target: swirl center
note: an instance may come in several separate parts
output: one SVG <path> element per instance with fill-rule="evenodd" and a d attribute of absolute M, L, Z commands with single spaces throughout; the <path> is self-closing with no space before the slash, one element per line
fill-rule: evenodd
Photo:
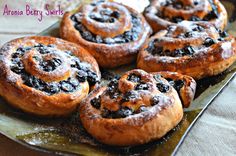
<path fill-rule="evenodd" d="M 100 36 L 105 37 L 111 37 L 111 38 L 124 33 L 126 31 L 131 29 L 132 27 L 131 16 L 129 11 L 123 6 L 115 3 L 109 2 L 105 3 L 100 3 L 95 6 L 91 5 L 85 5 L 82 10 L 82 19 L 81 21 L 83 25 L 86 25 L 86 28 L 91 32 Z"/>
<path fill-rule="evenodd" d="M 69 77 L 71 72 L 70 69 L 70 65 L 66 62 L 69 62 L 64 55 L 60 54 L 61 52 L 56 51 L 52 53 L 44 54 L 43 53 L 40 59 L 40 53 L 34 49 L 33 49 L 24 55 L 23 59 L 23 63 L 27 72 L 47 82 L 60 81 L 65 79 Z"/>

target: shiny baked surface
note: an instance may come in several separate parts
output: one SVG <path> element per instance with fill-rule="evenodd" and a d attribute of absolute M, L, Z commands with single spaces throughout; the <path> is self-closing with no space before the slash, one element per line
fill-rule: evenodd
<path fill-rule="evenodd" d="M 94 1 L 89 4 L 82 5 L 74 14 L 70 13 L 65 13 L 65 14 L 60 25 L 60 36 L 65 39 L 76 43 L 88 49 L 91 54 L 95 57 L 101 67 L 109 68 L 113 68 L 121 65 L 128 64 L 135 60 L 138 52 L 144 43 L 151 33 L 151 29 L 142 15 L 133 9 L 129 7 L 115 2 L 101 1 Z"/>
<path fill-rule="evenodd" d="M 95 59 L 86 51 L 82 48 L 66 41 L 51 37 L 38 37 L 28 37 L 16 39 L 5 44 L 0 50 L 0 93 L 10 104 L 27 112 L 38 115 L 65 115 L 73 111 L 79 103 L 88 93 L 91 85 L 93 86 L 100 81 L 100 75 L 98 66 Z"/>
<path fill-rule="evenodd" d="M 144 15 L 154 31 L 155 32 L 165 29 L 170 25 L 174 25 L 184 20 L 191 21 L 206 21 L 211 23 L 218 27 L 218 28 L 223 30 L 226 27 L 227 23 L 227 15 L 228 17 L 226 10 L 219 0 L 153 0 L 150 5 L 150 6 L 145 9 L 144 14 Z"/>
<path fill-rule="evenodd" d="M 195 93 L 196 85 L 195 81 L 189 77 L 190 81 L 187 82 L 183 75 L 175 73 L 166 72 L 160 73 L 155 73 L 151 74 L 144 72 L 146 71 L 136 69 L 127 72 L 118 79 L 113 79 L 107 86 L 99 88 L 91 93 L 81 104 L 79 112 L 81 118 L 76 120 L 81 120 L 83 125 L 88 132 L 99 141 L 105 144 L 111 145 L 122 146 L 140 145 L 160 138 L 177 125 L 181 120 L 183 116 L 183 110 L 180 98 L 183 94 L 179 94 L 181 89 L 186 91 L 185 95 L 189 96 L 188 100 L 189 104 L 191 103 Z M 169 82 L 164 77 L 168 77 Z M 187 90 L 188 86 L 192 89 Z"/>
<path fill-rule="evenodd" d="M 233 64 L 236 59 L 236 44 L 235 40 L 233 36 L 229 35 L 224 31 L 217 28 L 212 24 L 207 22 L 194 22 L 185 21 L 178 23 L 178 25 L 169 26 L 166 30 L 162 30 L 157 33 L 152 37 L 149 40 L 141 51 L 138 56 L 137 63 L 137 67 L 150 72 L 161 71 L 172 71 L 181 73 L 187 75 L 191 76 L 196 79 L 200 79 L 206 77 L 216 75 L 226 70 L 229 66 Z"/>

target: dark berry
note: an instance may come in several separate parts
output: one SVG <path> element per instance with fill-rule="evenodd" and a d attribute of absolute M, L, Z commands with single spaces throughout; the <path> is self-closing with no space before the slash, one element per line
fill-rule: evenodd
<path fill-rule="evenodd" d="M 149 44 L 146 50 L 153 55 L 160 54 L 162 53 L 163 49 L 164 48 L 159 46 L 155 47 L 155 43 L 159 41 L 160 40 L 152 40 Z"/>
<path fill-rule="evenodd" d="M 93 107 L 97 109 L 99 109 L 101 105 L 101 100 L 100 96 L 98 97 L 93 98 L 90 102 Z"/>
<path fill-rule="evenodd" d="M 165 93 L 169 91 L 170 87 L 169 86 L 165 84 L 160 82 L 161 83 L 157 83 L 156 85 L 159 91 Z"/>
<path fill-rule="evenodd" d="M 81 63 L 79 59 L 77 58 L 73 58 L 72 60 L 71 67 L 79 69 L 81 69 Z"/>
<path fill-rule="evenodd" d="M 175 81 L 174 82 L 173 88 L 174 87 L 178 92 L 184 85 L 184 81 L 182 80 L 177 80 Z"/>
<path fill-rule="evenodd" d="M 104 41 L 106 44 L 114 44 L 115 43 L 114 39 L 110 38 L 105 38 Z"/>
<path fill-rule="evenodd" d="M 129 79 L 129 81 L 137 83 L 138 82 L 142 79 L 141 78 L 139 75 L 134 74 L 130 74 L 127 78 L 128 81 Z"/>
<path fill-rule="evenodd" d="M 149 52 L 152 53 L 152 50 L 153 52 L 155 48 L 154 44 L 154 40 L 153 40 L 147 45 L 149 46 L 145 49 Z"/>
<path fill-rule="evenodd" d="M 183 48 L 183 52 L 187 55 L 193 55 L 195 51 L 194 50 L 192 46 L 187 46 Z"/>
<path fill-rule="evenodd" d="M 110 80 L 109 81 L 113 79 L 115 76 L 113 73 L 107 70 L 101 69 L 101 77 L 106 80 Z"/>
<path fill-rule="evenodd" d="M 88 70 L 90 71 L 87 71 L 87 79 L 90 85 L 95 85 L 98 81 L 99 83 L 99 79 L 96 73 L 92 71 Z"/>
<path fill-rule="evenodd" d="M 178 23 L 184 20 L 182 17 L 173 17 L 172 20 L 172 22 L 177 23 Z"/>
<path fill-rule="evenodd" d="M 79 83 L 77 79 L 73 78 L 69 78 L 68 81 L 72 86 L 76 88 L 78 85 L 79 87 Z"/>
<path fill-rule="evenodd" d="M 175 1 L 177 2 L 173 3 L 173 7 L 177 9 L 182 9 L 183 7 L 183 3 L 179 1 Z"/>
<path fill-rule="evenodd" d="M 133 114 L 132 110 L 126 107 L 124 108 L 122 108 L 115 113 L 115 118 L 124 118 L 129 116 Z"/>
<path fill-rule="evenodd" d="M 98 35 L 96 37 L 96 43 L 102 43 L 103 41 L 102 37 Z"/>
<path fill-rule="evenodd" d="M 22 53 L 25 52 L 25 49 L 22 47 L 18 47 L 20 48 L 16 48 L 18 49 L 15 51 L 20 52 Z"/>
<path fill-rule="evenodd" d="M 136 85 L 135 90 L 148 90 L 149 88 L 147 84 L 145 83 L 139 83 L 141 84 L 137 84 L 137 87 Z"/>
<path fill-rule="evenodd" d="M 154 55 L 158 54 L 157 55 L 159 54 L 159 56 L 162 52 L 163 51 L 163 47 L 158 47 L 160 46 L 156 47 L 155 48 L 152 52 L 153 56 Z"/>
<path fill-rule="evenodd" d="M 213 19 L 218 18 L 218 11 L 217 7 L 212 0 L 209 0 L 209 1 L 211 4 L 212 9 L 204 18 L 204 20 L 208 20 L 206 21 Z"/>
<path fill-rule="evenodd" d="M 187 32 L 183 35 L 188 38 L 188 37 L 192 37 L 193 35 L 194 34 L 190 31 L 188 32 Z"/>
<path fill-rule="evenodd" d="M 198 5 L 199 4 L 198 1 L 194 1 L 194 5 Z"/>
<path fill-rule="evenodd" d="M 72 19 L 70 20 L 77 22 L 77 19 L 75 15 L 73 14 L 70 18 Z"/>
<path fill-rule="evenodd" d="M 35 78 L 37 77 L 32 76 L 28 76 L 23 78 L 24 80 L 24 84 L 30 87 L 32 87 L 36 89 L 38 89 L 40 87 L 40 83 L 39 79 Z"/>
<path fill-rule="evenodd" d="M 104 118 L 112 118 L 112 116 L 113 112 L 105 108 L 101 111 L 101 116 Z"/>
<path fill-rule="evenodd" d="M 54 70 L 59 66 L 61 65 L 62 61 L 61 60 L 57 58 L 53 58 L 53 59 L 45 61 L 46 62 L 42 62 L 41 61 L 40 66 L 42 66 L 43 70 L 49 72 Z M 40 58 L 36 57 L 35 59 L 38 61 L 40 61 Z"/>
<path fill-rule="evenodd" d="M 110 15 L 117 19 L 120 17 L 120 13 L 117 11 L 112 11 L 114 12 Z"/>
<path fill-rule="evenodd" d="M 145 106 L 143 105 L 139 107 L 137 111 L 137 113 L 139 113 L 147 111 L 149 109 Z"/>
<path fill-rule="evenodd" d="M 24 68 L 24 67 L 19 66 L 16 64 L 12 66 L 11 65 L 11 70 L 16 73 L 18 74 L 22 73 L 22 72 Z"/>
<path fill-rule="evenodd" d="M 109 94 L 109 95 L 111 99 L 115 99 L 119 97 L 121 95 L 119 91 L 117 90 L 114 91 Z"/>
<path fill-rule="evenodd" d="M 128 92 L 124 94 L 123 99 L 125 101 L 129 101 L 138 97 L 137 93 L 133 91 L 128 91 Z"/>
<path fill-rule="evenodd" d="M 93 39 L 93 38 L 92 34 L 88 31 L 83 31 L 82 33 L 82 37 L 88 39 L 86 40 L 92 41 Z"/>
<path fill-rule="evenodd" d="M 114 23 L 115 22 L 115 18 L 111 18 L 107 21 L 110 23 Z"/>
<path fill-rule="evenodd" d="M 228 33 L 225 31 L 219 30 L 220 37 L 224 38 L 227 37 L 228 37 Z"/>
<path fill-rule="evenodd" d="M 76 76 L 79 82 L 85 82 L 87 80 L 87 76 L 88 76 L 86 72 L 82 70 L 78 70 L 78 72 Z"/>
<path fill-rule="evenodd" d="M 49 44 L 46 46 L 51 47 L 55 47 L 53 48 L 57 47 L 53 44 Z"/>
<path fill-rule="evenodd" d="M 12 54 L 12 58 L 18 58 L 22 56 L 22 53 L 18 51 Z"/>
<path fill-rule="evenodd" d="M 117 79 L 113 79 L 108 85 L 108 87 L 113 88 L 117 88 L 118 86 L 118 80 Z"/>
<path fill-rule="evenodd" d="M 206 38 L 203 44 L 204 46 L 208 47 L 214 44 L 215 44 L 215 42 L 212 38 L 208 37 L 209 38 Z"/>
<path fill-rule="evenodd" d="M 151 100 L 151 104 L 152 106 L 157 105 L 160 101 L 160 97 L 158 96 L 153 96 Z"/>
<path fill-rule="evenodd" d="M 115 43 L 125 43 L 125 39 L 124 39 L 120 37 L 115 37 L 117 38 L 114 38 Z"/>
<path fill-rule="evenodd" d="M 61 83 L 60 81 L 61 87 L 61 89 L 66 92 L 72 92 L 74 90 L 72 85 L 66 81 L 62 81 Z"/>
<path fill-rule="evenodd" d="M 184 52 L 182 50 L 178 49 L 174 51 L 173 54 L 174 58 L 176 55 L 176 57 L 180 57 L 184 55 Z"/>
<path fill-rule="evenodd" d="M 49 48 L 41 44 L 40 48 L 39 46 L 38 49 L 39 53 L 43 54 L 47 54 L 51 52 Z"/>
<path fill-rule="evenodd" d="M 191 16 L 189 20 L 192 21 L 201 21 L 201 19 L 199 17 L 195 16 Z"/>
<path fill-rule="evenodd" d="M 202 26 L 198 25 L 196 27 L 191 30 L 200 32 L 204 30 L 204 28 Z"/>
<path fill-rule="evenodd" d="M 108 85 L 107 90 L 106 88 L 106 92 L 110 97 L 110 98 L 114 99 L 112 98 L 117 98 L 120 94 L 120 92 L 118 90 L 118 80 L 117 79 L 113 79 Z"/>
<path fill-rule="evenodd" d="M 156 81 L 159 82 L 161 81 L 162 75 L 158 74 L 157 74 L 153 76 Z"/>
<path fill-rule="evenodd" d="M 53 94 L 58 93 L 60 90 L 58 86 L 59 85 L 55 83 L 51 83 L 46 85 L 45 86 L 43 90 L 48 93 Z"/>

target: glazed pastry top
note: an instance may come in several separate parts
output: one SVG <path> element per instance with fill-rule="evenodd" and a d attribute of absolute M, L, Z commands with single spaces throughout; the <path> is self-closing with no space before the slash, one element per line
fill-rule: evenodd
<path fill-rule="evenodd" d="M 3 61 L 5 61 L 5 65 L 9 66 L 10 70 L 14 73 L 9 75 L 10 79 L 17 79 L 17 82 L 22 83 L 26 86 L 39 90 L 49 95 L 61 93 L 71 93 L 76 91 L 80 89 L 80 83 L 88 81 L 90 85 L 95 85 L 100 79 L 98 74 L 92 69 L 91 65 L 87 62 L 82 61 L 77 57 L 70 51 L 63 50 L 59 48 L 54 44 L 46 44 L 31 40 L 32 41 L 27 41 L 27 45 L 22 45 L 19 47 L 9 47 L 12 49 L 8 52 L 1 53 Z"/>
<path fill-rule="evenodd" d="M 160 74 L 154 74 L 156 75 L 149 74 L 141 70 L 133 70 L 128 72 L 119 79 L 114 79 L 104 88 L 102 88 L 100 92 L 92 99 L 91 99 L 90 103 L 97 111 L 101 111 L 101 116 L 104 118 L 114 118 L 112 119 L 120 118 L 124 118 L 132 115 L 139 114 L 148 110 L 151 112 L 153 106 L 157 105 L 159 109 L 166 108 L 174 102 L 172 96 L 177 94 L 174 88 L 169 84 L 167 80 L 163 78 Z M 184 82 L 176 82 L 174 86 L 180 89 L 184 83 Z"/>
<path fill-rule="evenodd" d="M 142 19 L 134 12 L 130 10 L 124 6 L 113 2 L 98 1 L 90 4 L 85 5 L 80 8 L 78 12 L 71 16 L 71 20 L 73 21 L 75 29 L 79 31 L 83 39 L 91 42 L 109 44 L 115 44 L 126 43 L 138 40 L 138 39 L 141 34 L 143 27 L 142 23 Z"/>
<path fill-rule="evenodd" d="M 231 42 L 232 38 L 227 36 L 229 35 L 226 32 L 216 28 L 216 27 L 209 23 L 205 22 L 192 22 L 184 21 L 175 26 L 169 26 L 167 30 L 163 30 L 159 32 L 151 39 L 147 48 L 146 49 L 150 54 L 155 55 L 161 56 L 180 57 L 187 56 L 189 57 L 194 55 L 198 53 L 203 53 L 208 52 L 212 49 L 218 44 L 222 44 L 224 47 Z"/>

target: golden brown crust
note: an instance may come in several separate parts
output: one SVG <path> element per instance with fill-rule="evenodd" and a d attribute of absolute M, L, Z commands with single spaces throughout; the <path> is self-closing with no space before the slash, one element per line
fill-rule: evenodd
<path fill-rule="evenodd" d="M 74 27 L 74 23 L 71 19 L 72 14 L 68 12 L 64 14 L 60 27 L 60 36 L 64 39 L 71 41 L 80 45 L 88 50 L 97 60 L 99 65 L 106 68 L 113 68 L 121 65 L 130 63 L 135 60 L 138 52 L 151 32 L 150 26 L 147 23 L 142 15 L 137 12 L 133 9 L 114 2 L 106 2 L 101 4 L 104 6 L 99 5 L 100 7 L 92 6 L 88 4 L 83 6 L 77 11 L 82 17 L 81 21 L 82 25 L 86 28 L 89 33 L 93 32 L 96 36 L 103 35 L 102 39 L 108 38 L 108 39 L 114 36 L 118 36 L 122 34 L 126 31 L 131 30 L 129 25 L 131 18 L 131 14 L 135 15 L 139 19 L 141 24 L 139 29 L 141 30 L 138 34 L 137 38 L 133 41 L 122 43 L 115 43 L 111 44 L 103 43 L 98 43 L 86 40 L 82 37 L 80 32 Z M 89 12 L 87 11 L 94 9 L 92 8 L 100 9 L 105 6 L 112 10 L 116 10 L 120 14 L 120 18 L 113 23 L 106 23 L 98 22 L 94 20 L 91 20 L 88 14 L 94 13 L 93 11 Z M 124 26 L 124 23 L 129 23 L 128 26 Z M 83 8 L 90 8 L 86 9 Z"/>
<path fill-rule="evenodd" d="M 196 85 L 197 85 L 195 80 L 191 77 L 186 75 L 183 75 L 179 73 L 166 71 L 160 71 L 162 72 L 158 72 L 152 73 L 153 75 L 158 74 L 162 75 L 165 79 L 167 79 L 172 86 L 178 91 L 178 93 L 183 105 L 183 107 L 188 108 L 193 100 L 194 98 L 195 93 L 196 89 Z"/>
<path fill-rule="evenodd" d="M 21 58 L 24 63 L 24 72 L 39 78 L 40 82 L 43 80 L 47 83 L 53 82 L 54 83 L 65 80 L 76 72 L 71 68 L 67 58 L 63 60 L 64 57 L 68 57 L 64 51 L 70 51 L 73 55 L 78 57 L 82 62 L 86 62 L 91 65 L 92 70 L 97 74 L 100 80 L 100 74 L 98 66 L 95 59 L 84 49 L 72 43 L 59 39 L 51 37 L 45 37 L 33 36 L 13 40 L 7 43 L 1 48 L 0 53 L 0 95 L 8 101 L 12 105 L 26 112 L 37 115 L 44 116 L 63 116 L 68 114 L 75 110 L 75 109 L 82 99 L 88 94 L 89 90 L 89 85 L 87 81 L 79 83 L 80 89 L 74 91 L 69 93 L 63 92 L 62 91 L 52 95 L 49 95 L 45 92 L 25 84 L 23 80 L 21 75 L 11 70 L 13 56 L 12 55 L 16 52 L 18 48 L 33 47 L 39 43 L 45 45 L 55 45 L 58 50 L 56 52 L 52 52 L 52 55 L 58 55 L 56 57 L 65 61 L 56 69 L 50 72 L 43 71 L 39 65 L 35 65 L 36 61 L 32 59 L 31 53 L 35 53 L 33 57 L 46 57 L 43 59 L 50 59 L 49 54 L 40 54 L 36 49 L 30 50 L 24 54 Z"/>
<path fill-rule="evenodd" d="M 180 18 L 183 20 L 204 21 L 208 21 L 216 26 L 220 29 L 222 30 L 226 27 L 227 23 L 227 14 L 226 10 L 219 0 L 203 0 L 199 1 L 185 0 L 178 0 L 174 2 L 170 2 L 167 0 L 161 1 L 157 0 L 153 0 L 150 6 L 145 9 L 144 14 L 145 17 L 148 22 L 152 28 L 154 32 L 157 32 L 166 28 L 171 25 L 176 25 L 175 18 L 174 20 L 175 17 Z M 212 3 L 212 5 L 210 1 L 214 2 Z"/>
<path fill-rule="evenodd" d="M 122 146 L 139 145 L 161 138 L 169 131 L 175 127 L 181 120 L 183 116 L 183 110 L 181 102 L 175 89 L 169 85 L 169 83 L 163 77 L 156 77 L 152 74 L 149 74 L 141 70 L 136 69 L 128 72 L 125 74 L 118 80 L 115 86 L 115 82 L 111 82 L 107 87 L 102 87 L 95 90 L 81 103 L 79 111 L 80 111 L 80 117 L 83 125 L 88 132 L 90 134 L 99 141 L 105 144 L 111 145 Z M 133 115 L 126 112 L 126 116 L 119 116 L 122 112 L 120 111 L 126 109 L 132 111 Z M 100 105 L 93 105 L 94 99 L 100 99 Z M 138 89 L 137 88 L 138 84 L 143 84 L 144 86 Z M 140 111 L 141 106 L 145 106 L 146 110 Z M 128 94 L 132 97 L 127 97 L 128 92 L 132 92 L 134 94 Z M 116 92 L 113 91 L 116 86 L 119 88 Z M 109 110 L 111 114 L 106 111 L 104 115 L 104 110 L 105 110 Z M 149 89 L 145 88 L 146 83 Z"/>
<path fill-rule="evenodd" d="M 233 64 L 236 59 L 235 39 L 231 36 L 226 36 L 225 32 L 220 30 L 216 29 L 210 23 L 204 22 L 195 22 L 193 23 L 185 21 L 186 22 L 182 22 L 177 26 L 170 26 L 168 30 L 164 30 L 159 32 L 151 38 L 149 40 L 145 45 L 139 54 L 137 61 L 137 67 L 149 72 L 166 71 L 171 71 L 181 73 L 185 75 L 188 75 L 196 79 L 202 79 L 200 78 L 216 75 L 226 70 L 229 66 Z M 151 51 L 148 48 L 152 41 L 154 45 Z M 196 29 L 196 31 L 192 31 Z"/>

